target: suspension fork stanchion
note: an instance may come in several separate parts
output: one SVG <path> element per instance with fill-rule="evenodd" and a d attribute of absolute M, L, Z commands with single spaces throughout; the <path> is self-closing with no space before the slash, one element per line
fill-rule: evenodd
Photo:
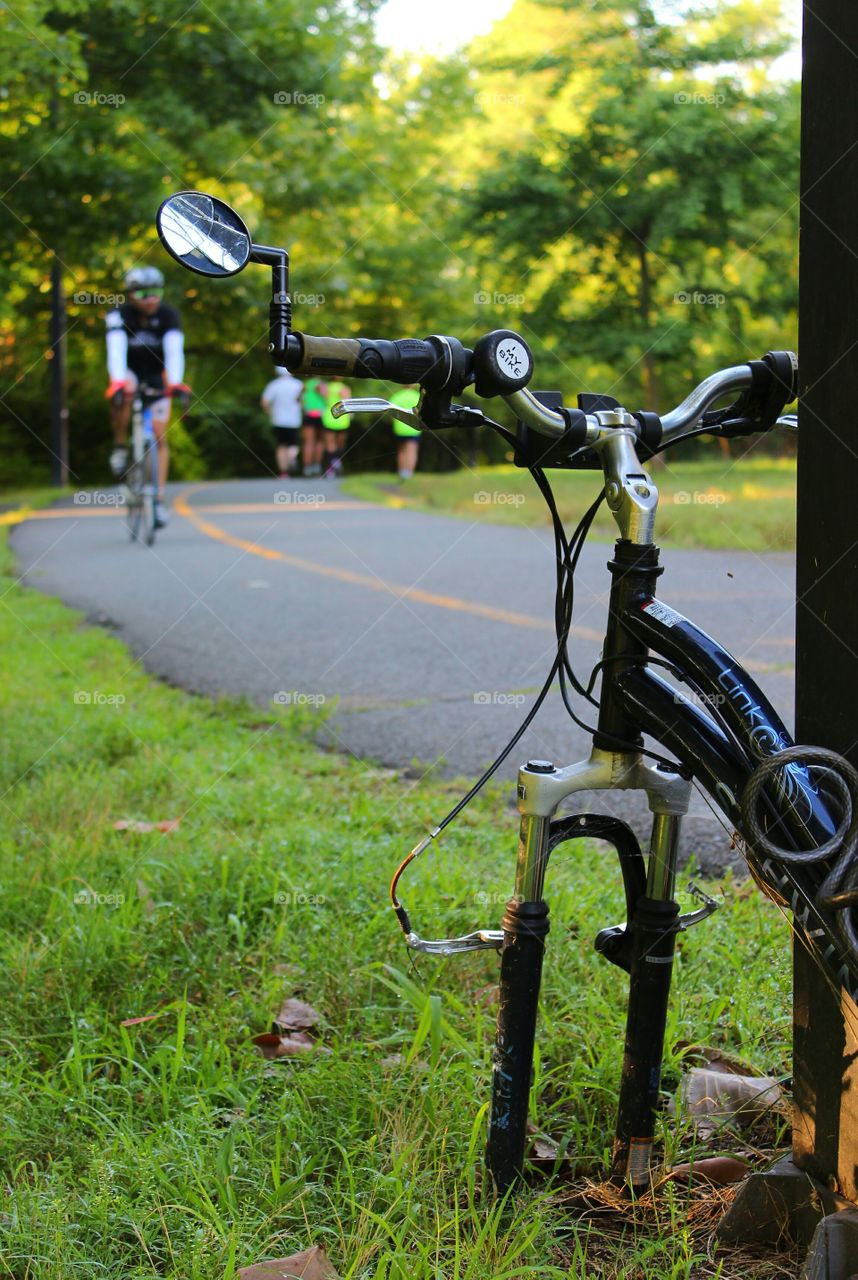
<path fill-rule="evenodd" d="M 509 899 L 502 923 L 504 938 L 501 955 L 499 1006 L 494 1057 L 486 1161 L 490 1177 L 498 1191 L 504 1193 L 522 1173 L 527 1133 L 527 1119 L 545 938 L 549 930 L 549 909 L 542 896 L 549 849 L 550 814 L 527 813 L 528 775 L 543 775 L 556 772 L 552 763 L 534 760 L 519 772 L 519 796 L 522 813 L 514 895 Z"/>
<path fill-rule="evenodd" d="M 646 892 L 637 902 L 628 927 L 633 936 L 624 1054 L 612 1164 L 612 1180 L 628 1185 L 633 1193 L 648 1188 L 679 908 L 673 897 L 681 816 L 687 811 L 690 786 L 680 780 L 675 796 L 667 803 L 650 794 L 653 821 Z M 658 493 L 648 476 L 631 477 L 620 446 L 606 445 L 606 494 L 622 534 L 609 567 L 612 577 L 605 655 L 611 657 L 613 676 L 646 659 L 648 649 L 623 626 L 623 619 L 652 599 L 660 570 L 658 549 L 651 540 Z M 605 747 L 618 738 L 643 745 L 638 724 L 627 713 L 615 680 L 604 680 L 594 746 Z"/>
<path fill-rule="evenodd" d="M 638 902 L 630 926 L 633 942 L 624 1054 L 612 1164 L 612 1181 L 629 1185 L 634 1194 L 649 1187 L 651 1161 L 679 908 L 673 897 L 681 815 L 676 813 L 654 814 L 646 893 Z"/>

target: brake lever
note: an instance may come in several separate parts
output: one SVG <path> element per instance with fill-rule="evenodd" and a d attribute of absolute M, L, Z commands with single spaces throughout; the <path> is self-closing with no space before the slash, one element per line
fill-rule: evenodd
<path fill-rule="evenodd" d="M 425 954 L 448 956 L 484 949 L 500 950 L 504 941 L 504 930 L 482 929 L 453 939 L 433 940 L 424 940 L 412 931 L 406 934 L 406 943 L 410 949 Z"/>
<path fill-rule="evenodd" d="M 424 425 L 417 415 L 382 398 L 376 397 L 353 398 L 337 402 L 331 409 L 332 416 L 338 418 L 345 415 L 366 414 L 387 414 L 412 427 L 422 430 Z"/>
<path fill-rule="evenodd" d="M 798 430 L 798 414 L 792 413 L 781 416 L 777 419 L 775 425 L 794 432 Z"/>

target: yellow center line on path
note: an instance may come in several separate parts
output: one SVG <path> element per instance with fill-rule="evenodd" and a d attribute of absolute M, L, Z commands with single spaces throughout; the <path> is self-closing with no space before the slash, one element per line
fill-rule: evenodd
<path fill-rule="evenodd" d="M 61 508 L 54 508 L 42 510 L 31 510 L 27 508 L 21 508 L 0 514 L 0 525 L 11 525 L 31 520 L 64 518 L 69 519 L 81 517 L 104 516 L 114 516 L 121 513 L 121 509 L 115 506 L 105 507 L 100 506 L 92 509 L 85 507 Z"/>
<path fill-rule="evenodd" d="M 196 486 L 175 498 L 174 510 L 206 536 L 266 560 L 280 562 L 301 570 L 411 601 L 529 629 L 554 632 L 553 621 L 460 598 L 387 582 L 376 577 L 325 564 L 263 546 L 231 534 L 201 517 L 200 513 L 213 514 L 293 513 L 298 511 L 365 510 L 376 512 L 386 509 L 363 502 L 337 501 L 304 501 L 273 503 L 190 505 L 186 499 L 206 486 Z M 82 504 L 71 508 L 52 508 L 41 510 L 22 508 L 0 515 L 0 525 L 10 525 L 37 519 L 72 519 L 123 515 L 123 506 L 93 506 Z M 747 658 L 741 662 L 750 672 L 792 672 L 792 667 Z M 600 644 L 605 640 L 602 630 L 572 624 L 570 635 Z"/>
<path fill-rule="evenodd" d="M 214 514 L 245 514 L 277 512 L 282 513 L 292 513 L 311 510 L 362 510 L 374 512 L 380 509 L 371 504 L 360 501 L 329 501 L 323 496 L 290 497 L 286 501 L 269 503 L 196 505 L 191 509 L 195 512 L 204 512 Z"/>
<path fill-rule="evenodd" d="M 381 509 L 360 501 L 328 501 L 323 497 L 315 500 L 299 499 L 294 501 L 266 503 L 201 505 L 194 507 L 194 511 L 222 514 L 247 514 L 276 512 L 285 514 L 313 510 L 345 510 L 362 509 L 375 511 Z M 13 525 L 27 520 L 70 519 L 123 515 L 125 511 L 125 503 L 88 503 L 69 507 L 34 510 L 23 508 L 0 514 L 0 525 Z"/>
<path fill-rule="evenodd" d="M 177 497 L 174 506 L 176 513 L 186 518 L 201 532 L 214 539 L 270 561 L 278 561 L 305 571 L 392 595 L 401 598 L 512 625 L 551 632 L 555 630 L 553 622 L 455 597 L 428 592 L 415 587 L 406 587 L 337 567 L 326 565 L 242 539 L 199 517 L 197 513 L 205 508 L 191 505 L 185 500 L 195 489 Z M 600 644 L 604 642 L 604 633 L 600 630 L 572 624 L 570 635 Z M 749 671 L 766 672 L 780 670 L 780 665 L 749 659 L 742 663 Z M 330 504 L 320 505 L 313 509 L 322 510 Z"/>
<path fill-rule="evenodd" d="M 197 515 L 200 508 L 191 506 L 186 500 L 187 495 L 180 495 L 173 504 L 175 512 L 189 520 L 199 531 L 214 539 L 265 559 L 284 563 L 302 570 L 405 599 L 533 629 L 554 631 L 552 622 L 454 597 L 428 592 L 416 587 L 407 587 L 387 582 L 376 577 L 321 563 L 263 546 L 231 534 Z M 580 627 L 575 633 L 587 639 L 602 640 L 602 632 Z M 320 504 L 312 509 L 323 511 L 334 504 Z"/>

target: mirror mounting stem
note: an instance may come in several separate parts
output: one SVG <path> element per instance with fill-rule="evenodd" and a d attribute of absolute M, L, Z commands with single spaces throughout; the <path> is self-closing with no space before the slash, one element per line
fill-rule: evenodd
<path fill-rule="evenodd" d="M 275 365 L 281 366 L 285 363 L 289 337 L 291 333 L 292 318 L 291 297 L 289 291 L 289 257 L 286 250 L 252 243 L 249 261 L 272 266 L 272 294 L 269 309 L 269 351 Z"/>

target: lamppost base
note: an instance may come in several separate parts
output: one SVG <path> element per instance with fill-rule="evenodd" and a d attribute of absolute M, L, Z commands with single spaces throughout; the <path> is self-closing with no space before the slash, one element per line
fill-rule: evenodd
<path fill-rule="evenodd" d="M 800 1168 L 787 1155 L 765 1172 L 752 1174 L 741 1187 L 734 1202 L 717 1228 L 716 1236 L 721 1245 L 751 1243 L 775 1247 L 807 1245 L 808 1251 L 800 1280 L 849 1280 L 858 1273 L 858 1208 Z"/>

